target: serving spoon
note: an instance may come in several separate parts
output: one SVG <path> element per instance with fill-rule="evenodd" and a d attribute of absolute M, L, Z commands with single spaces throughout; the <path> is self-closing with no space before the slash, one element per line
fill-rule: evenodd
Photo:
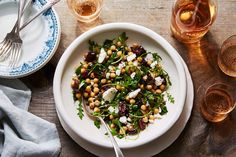
<path fill-rule="evenodd" d="M 105 122 L 102 117 L 93 115 L 91 111 L 86 104 L 85 100 L 82 97 L 82 103 L 85 113 L 91 118 L 95 118 L 100 120 L 100 121 L 104 126 L 107 132 L 109 137 L 114 149 L 116 156 L 117 157 L 124 157 L 123 153 L 122 152 L 115 139 L 111 133 L 110 129 L 109 128 Z"/>

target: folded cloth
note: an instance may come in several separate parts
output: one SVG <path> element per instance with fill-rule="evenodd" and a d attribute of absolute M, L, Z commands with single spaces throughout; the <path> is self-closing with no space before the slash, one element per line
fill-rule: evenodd
<path fill-rule="evenodd" d="M 54 157 L 58 156 L 61 147 L 59 138 L 55 124 L 51 123 L 40 118 L 28 112 L 27 112 L 31 97 L 31 92 L 21 81 L 17 80 L 12 80 L 0 79 L 0 151 L 1 157 Z"/>

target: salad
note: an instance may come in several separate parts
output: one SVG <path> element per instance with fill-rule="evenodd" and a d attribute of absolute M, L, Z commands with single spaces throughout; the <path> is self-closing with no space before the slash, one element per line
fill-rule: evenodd
<path fill-rule="evenodd" d="M 109 126 L 112 134 L 120 138 L 126 137 L 126 135 L 137 135 L 156 120 L 168 112 L 166 105 L 166 100 L 174 104 L 174 99 L 167 91 L 171 84 L 168 73 L 163 68 L 161 64 L 161 58 L 158 54 L 147 51 L 142 45 L 135 43 L 131 45 L 127 45 L 127 37 L 125 31 L 117 37 L 111 40 L 107 39 L 100 45 L 94 41 L 89 40 L 89 51 L 84 57 L 84 61 L 76 68 L 75 73 L 72 79 L 71 84 L 74 101 L 78 103 L 78 116 L 82 119 L 84 115 L 82 104 L 82 97 L 95 116 L 101 116 Z M 95 119 L 94 124 L 100 129 L 100 121 Z"/>

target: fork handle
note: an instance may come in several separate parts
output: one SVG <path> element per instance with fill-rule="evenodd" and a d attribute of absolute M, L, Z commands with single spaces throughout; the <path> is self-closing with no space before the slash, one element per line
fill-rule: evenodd
<path fill-rule="evenodd" d="M 51 0 L 47 2 L 34 16 L 29 20 L 23 24 L 20 28 L 20 30 L 24 29 L 25 27 L 40 15 L 44 12 L 50 8 L 58 2 L 61 0 Z"/>
<path fill-rule="evenodd" d="M 114 136 L 111 134 L 110 130 L 107 125 L 101 117 L 98 117 L 101 122 L 102 122 L 105 127 L 105 129 L 106 129 L 109 136 L 115 152 L 116 156 L 117 157 L 124 157 L 123 153 L 122 152 L 115 139 L 114 140 Z"/>

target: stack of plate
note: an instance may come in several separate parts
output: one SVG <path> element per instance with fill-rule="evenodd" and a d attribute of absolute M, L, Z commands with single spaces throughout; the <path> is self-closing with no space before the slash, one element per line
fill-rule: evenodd
<path fill-rule="evenodd" d="M 0 78 L 19 78 L 31 74 L 35 72 L 44 66 L 52 57 L 56 51 L 59 44 L 61 32 L 60 25 L 59 17 L 54 9 L 49 9 L 47 12 L 37 18 L 33 21 L 19 33 L 23 41 L 22 50 L 22 54 L 20 58 L 19 62 L 17 66 L 13 68 L 9 66 L 8 60 L 0 62 Z M 0 43 L 5 38 L 6 34 L 10 32 L 13 27 L 15 23 L 17 18 L 18 2 L 15 0 L 0 0 L 0 24 L 1 22 L 0 29 Z M 42 6 L 46 4 L 47 0 L 35 0 L 32 4 L 32 6 L 28 7 L 24 14 L 21 22 L 29 20 L 30 16 L 32 16 L 40 10 Z"/>
<path fill-rule="evenodd" d="M 81 146 L 90 152 L 96 155 L 106 157 L 110 157 L 114 156 L 112 146 L 108 137 L 104 135 L 105 131 L 103 128 L 98 129 L 93 125 L 93 121 L 86 116 L 81 120 L 78 118 L 77 113 L 76 106 L 73 101 L 70 84 L 72 76 L 74 73 L 75 69 L 83 59 L 83 54 L 88 51 L 88 39 L 94 40 L 100 43 L 107 39 L 111 39 L 123 32 L 125 32 L 129 38 L 128 43 L 138 42 L 149 51 L 158 53 L 162 58 L 163 67 L 168 73 L 171 79 L 172 85 L 169 91 L 175 98 L 175 104 L 167 104 L 168 112 L 164 117 L 153 124 L 148 126 L 145 130 L 141 132 L 138 138 L 134 140 L 120 139 L 116 139 L 119 145 L 127 157 L 136 156 L 143 157 L 152 156 L 162 151 L 174 142 L 183 130 L 190 116 L 193 103 L 193 86 L 190 74 L 185 63 L 173 47 L 164 39 L 153 31 L 142 26 L 126 23 L 112 23 L 99 26 L 83 34 L 74 41 L 67 49 L 61 58 L 59 62 L 55 73 L 53 89 L 57 112 L 62 125 L 68 134 Z"/>

